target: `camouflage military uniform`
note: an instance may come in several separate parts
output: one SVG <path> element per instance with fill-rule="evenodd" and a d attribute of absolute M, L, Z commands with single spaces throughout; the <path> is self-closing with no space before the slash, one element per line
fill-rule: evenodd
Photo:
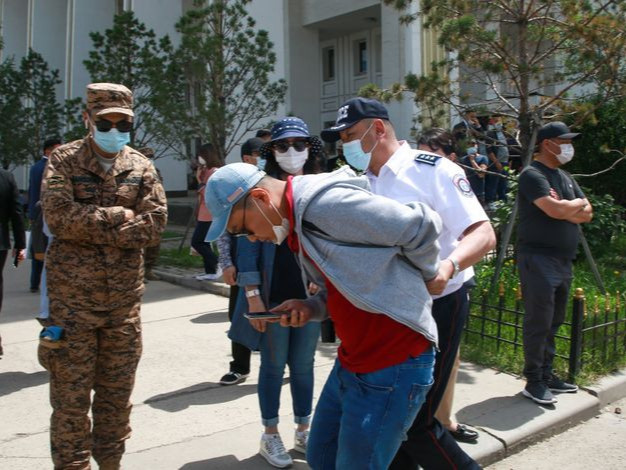
<path fill-rule="evenodd" d="M 166 223 L 167 215 L 165 195 L 152 162 L 126 145 L 116 156 L 112 167 L 106 172 L 94 156 L 89 137 L 61 146 L 52 153 L 44 177 L 42 192 L 42 204 L 45 218 L 54 237 L 47 254 L 47 278 L 50 303 L 50 323 L 64 328 L 64 338 L 56 344 L 41 341 L 38 353 L 40 363 L 50 371 L 50 399 L 53 410 L 51 421 L 51 446 L 55 469 L 90 469 L 89 459 L 92 452 L 101 469 L 118 469 L 125 446 L 125 441 L 130 435 L 129 417 L 131 408 L 130 397 L 141 352 L 140 300 L 144 290 L 142 249 L 157 240 Z M 125 221 L 124 209 L 132 209 L 136 215 L 132 220 Z M 91 406 L 93 420 L 92 428 L 88 415 Z M 92 407 L 90 395 L 95 390 Z"/>
<path fill-rule="evenodd" d="M 145 270 L 144 277 L 144 281 L 148 283 L 148 280 L 156 280 L 159 278 L 152 271 L 158 260 L 160 249 L 160 239 L 156 244 L 152 244 L 144 249 L 144 266 Z M 144 147 L 137 150 L 152 161 L 154 158 L 154 150 L 149 147 Z M 163 179 L 161 173 L 158 168 L 155 167 L 160 182 L 163 183 Z"/>

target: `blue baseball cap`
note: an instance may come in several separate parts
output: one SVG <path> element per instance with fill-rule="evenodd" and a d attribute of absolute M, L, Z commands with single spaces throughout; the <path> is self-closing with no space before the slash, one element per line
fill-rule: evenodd
<path fill-rule="evenodd" d="M 389 120 L 388 111 L 382 103 L 376 100 L 358 97 L 348 100 L 339 108 L 335 125 L 321 132 L 321 136 L 324 141 L 330 142 L 334 142 L 340 139 L 339 132 L 351 127 L 363 119 L 373 118 Z"/>
<path fill-rule="evenodd" d="M 212 223 L 205 238 L 205 242 L 212 242 L 221 236 L 226 228 L 233 206 L 249 192 L 266 174 L 253 165 L 239 162 L 226 165 L 218 169 L 208 180 L 205 189 L 205 203 L 213 218 Z"/>

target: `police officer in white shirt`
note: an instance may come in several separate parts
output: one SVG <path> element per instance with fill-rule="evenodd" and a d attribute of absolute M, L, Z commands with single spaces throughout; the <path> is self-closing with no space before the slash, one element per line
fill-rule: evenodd
<path fill-rule="evenodd" d="M 436 361 L 434 382 L 425 402 L 408 433 L 408 440 L 403 442 L 390 468 L 406 470 L 421 467 L 427 470 L 452 468 L 467 469 L 481 468 L 458 445 L 452 437 L 435 418 L 434 414 L 445 390 L 460 342 L 462 330 L 469 313 L 468 295 L 464 283 L 473 277 L 473 265 L 495 246 L 495 235 L 487 216 L 473 193 L 462 168 L 442 156 L 452 151 L 454 144 L 452 136 L 446 149 L 434 148 L 429 151 L 411 149 L 407 142 L 397 140 L 386 109 L 379 101 L 354 97 L 339 108 L 336 124 L 321 133 L 322 139 L 332 142 L 342 139 L 345 160 L 355 169 L 364 171 L 370 182 L 373 192 L 406 203 L 416 201 L 426 203 L 441 216 L 443 227 L 439 240 L 441 247 L 441 261 L 438 275 L 426 283 L 434 299 L 433 316 L 437 323 L 439 335 L 439 350 Z"/>

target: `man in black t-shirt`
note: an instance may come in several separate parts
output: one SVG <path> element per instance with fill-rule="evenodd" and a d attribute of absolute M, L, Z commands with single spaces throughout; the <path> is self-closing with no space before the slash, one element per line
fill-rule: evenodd
<path fill-rule="evenodd" d="M 554 375 L 552 365 L 555 352 L 555 335 L 564 320 L 572 276 L 572 265 L 579 239 L 578 224 L 589 222 L 592 217 L 592 207 L 577 184 L 569 174 L 558 168 L 573 159 L 574 149 L 570 142 L 580 134 L 571 132 L 563 122 L 553 122 L 543 126 L 538 133 L 539 152 L 534 161 L 519 175 L 519 189 L 518 265 L 525 309 L 523 335 L 525 362 L 524 373 L 528 382 L 522 394 L 540 404 L 551 404 L 557 401 L 552 392 L 576 392 L 578 387 L 563 381 Z"/>

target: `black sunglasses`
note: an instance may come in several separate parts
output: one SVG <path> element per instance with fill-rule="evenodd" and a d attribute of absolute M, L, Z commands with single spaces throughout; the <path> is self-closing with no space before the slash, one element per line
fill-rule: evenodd
<path fill-rule="evenodd" d="M 133 127 L 133 123 L 129 121 L 125 120 L 119 121 L 116 123 L 103 119 L 96 121 L 94 123 L 98 131 L 103 132 L 108 132 L 114 127 L 120 132 L 126 133 L 131 131 Z"/>
<path fill-rule="evenodd" d="M 287 152 L 290 147 L 293 147 L 296 151 L 300 152 L 304 150 L 309 146 L 308 142 L 304 141 L 295 141 L 291 143 L 287 141 L 282 140 L 278 141 L 272 143 L 272 148 L 277 151 L 282 153 Z"/>

